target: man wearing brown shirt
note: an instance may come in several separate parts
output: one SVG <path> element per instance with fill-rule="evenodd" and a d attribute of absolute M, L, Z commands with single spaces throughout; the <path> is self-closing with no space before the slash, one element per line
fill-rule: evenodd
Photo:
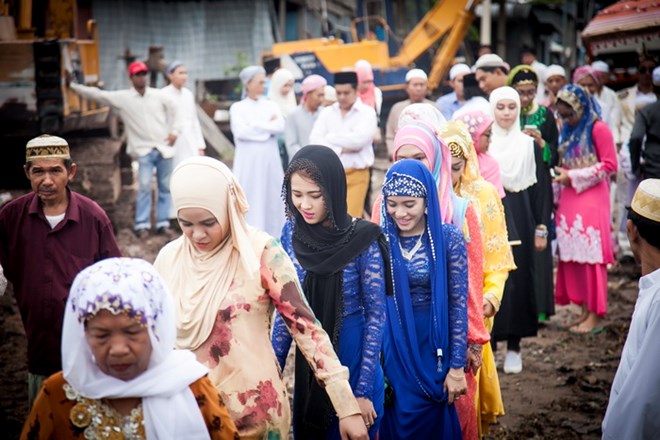
<path fill-rule="evenodd" d="M 93 201 L 68 189 L 68 184 L 75 176 L 76 164 L 71 161 L 68 143 L 63 139 L 55 136 L 43 135 L 27 142 L 25 172 L 31 183 L 32 192 L 10 202 L 0 210 L 0 263 L 4 269 L 6 278 L 11 282 L 26 333 L 28 346 L 28 363 L 29 401 L 31 405 L 39 390 L 42 380 L 61 369 L 61 331 L 65 306 L 71 284 L 78 272 L 97 261 L 120 255 L 111 223 L 105 212 Z"/>

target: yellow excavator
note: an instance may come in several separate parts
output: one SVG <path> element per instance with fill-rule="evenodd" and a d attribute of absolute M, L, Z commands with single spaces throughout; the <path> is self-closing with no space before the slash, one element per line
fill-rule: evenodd
<path fill-rule="evenodd" d="M 303 76 L 317 73 L 331 81 L 334 73 L 352 68 L 357 60 L 363 59 L 371 63 L 374 70 L 375 82 L 384 93 L 399 91 L 405 87 L 405 75 L 410 66 L 423 54 L 444 37 L 434 57 L 429 75 L 429 87 L 434 90 L 438 86 L 446 73 L 475 16 L 475 9 L 481 0 L 438 0 L 435 4 L 403 41 L 396 55 L 390 57 L 387 42 L 374 39 L 358 39 L 357 30 L 358 24 L 366 19 L 375 20 L 389 33 L 389 28 L 385 20 L 379 17 L 363 17 L 353 20 L 352 31 L 353 43 L 345 43 L 339 39 L 329 38 L 320 38 L 277 43 L 273 45 L 272 51 L 264 55 L 268 57 L 290 57 L 302 72 Z"/>
<path fill-rule="evenodd" d="M 3 159 L 0 163 L 0 189 L 24 187 L 27 183 L 21 166 L 25 160 L 25 143 L 31 138 L 44 133 L 64 136 L 70 144 L 79 171 L 74 184 L 77 190 L 93 197 L 108 210 L 119 195 L 121 187 L 118 157 L 121 141 L 116 138 L 115 119 L 111 117 L 110 109 L 80 98 L 66 86 L 66 72 L 74 73 L 81 84 L 98 85 L 100 78 L 98 35 L 94 21 L 84 19 L 92 11 L 79 11 L 76 0 L 51 0 L 39 2 L 39 8 L 34 10 L 32 0 L 0 0 L 0 141 L 3 147 Z"/>

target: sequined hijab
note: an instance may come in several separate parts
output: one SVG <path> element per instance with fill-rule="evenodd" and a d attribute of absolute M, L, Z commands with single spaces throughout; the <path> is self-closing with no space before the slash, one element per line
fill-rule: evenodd
<path fill-rule="evenodd" d="M 187 350 L 174 350 L 176 332 L 175 315 L 173 302 L 162 279 L 153 267 L 144 260 L 125 258 L 112 258 L 98 262 L 79 273 L 73 282 L 65 311 L 62 340 L 63 377 L 78 394 L 90 399 L 142 398 L 146 438 L 182 438 L 209 439 L 209 434 L 194 396 L 189 385 L 208 373 L 208 369 L 196 360 L 194 354 Z M 101 371 L 95 361 L 85 335 L 85 323 L 102 310 L 106 310 L 115 315 L 122 313 L 136 320 L 148 330 L 152 348 L 151 358 L 147 369 L 135 378 L 124 381 L 108 375 Z"/>

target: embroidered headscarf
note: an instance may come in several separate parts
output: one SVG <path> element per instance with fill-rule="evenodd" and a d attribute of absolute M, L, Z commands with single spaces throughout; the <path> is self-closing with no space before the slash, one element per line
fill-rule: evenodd
<path fill-rule="evenodd" d="M 294 88 L 292 86 L 286 96 L 283 96 L 281 92 L 282 87 L 290 81 L 293 82 L 294 78 L 293 74 L 288 70 L 284 68 L 280 68 L 274 72 L 270 79 L 270 83 L 267 96 L 272 101 L 276 103 L 285 117 L 295 109 L 297 105 Z"/>
<path fill-rule="evenodd" d="M 62 339 L 63 376 L 76 393 L 90 399 L 142 398 L 146 438 L 209 438 L 209 434 L 195 398 L 189 385 L 208 373 L 208 369 L 196 360 L 194 354 L 187 350 L 174 350 L 176 331 L 174 304 L 162 279 L 153 267 L 143 259 L 113 258 L 98 262 L 79 273 L 73 282 L 65 311 Z M 85 335 L 85 326 L 87 321 L 94 318 L 102 310 L 106 310 L 115 315 L 122 313 L 134 319 L 147 329 L 152 348 L 151 358 L 147 369 L 135 378 L 126 381 L 104 374 L 97 365 Z"/>
<path fill-rule="evenodd" d="M 294 155 L 285 175 L 282 192 L 289 218 L 295 221 L 292 237 L 292 242 L 296 257 L 306 273 L 303 284 L 303 290 L 310 307 L 330 337 L 336 352 L 339 352 L 339 335 L 343 321 L 343 268 L 365 251 L 373 243 L 378 241 L 385 260 L 387 253 L 387 244 L 380 228 L 373 223 L 360 219 L 354 219 L 348 214 L 346 198 L 347 188 L 344 168 L 337 154 L 326 146 L 309 145 L 304 147 Z M 296 355 L 294 402 L 294 418 L 297 436 L 304 438 L 316 436 L 318 428 L 327 428 L 334 410 L 326 392 L 319 386 L 305 357 L 298 351 Z M 310 179 L 320 188 L 328 216 L 328 223 L 308 224 L 294 205 L 291 193 L 291 176 L 297 172 L 304 178 Z"/>
<path fill-rule="evenodd" d="M 507 85 L 514 88 L 518 85 L 524 85 L 529 84 L 538 87 L 539 82 L 539 78 L 537 73 L 531 66 L 523 64 L 524 65 L 519 65 L 513 68 L 509 74 L 507 80 Z M 530 102 L 529 105 L 521 109 L 521 114 L 526 115 L 535 113 L 539 107 L 535 99 Z"/>
<path fill-rule="evenodd" d="M 516 90 L 507 86 L 496 89 L 492 92 L 489 99 L 494 116 L 497 112 L 496 108 L 499 102 L 505 100 L 510 100 L 515 102 L 517 110 L 512 125 L 508 128 L 504 128 L 499 125 L 496 117 L 493 125 L 489 152 L 498 162 L 503 185 L 505 189 L 511 192 L 518 192 L 524 190 L 537 182 L 534 143 L 533 139 L 522 132 L 520 126 L 520 98 Z"/>
<path fill-rule="evenodd" d="M 599 113 L 600 109 L 594 97 L 589 94 L 584 88 L 574 84 L 569 84 L 560 89 L 557 95 L 557 102 L 561 102 L 569 106 L 580 118 L 576 127 L 564 122 L 560 132 L 558 149 L 562 165 L 572 169 L 590 166 L 598 162 L 592 137 L 593 124 L 599 119 Z"/>
<path fill-rule="evenodd" d="M 407 159 L 396 162 L 388 171 L 385 177 L 382 192 L 384 201 L 381 205 L 381 223 L 389 244 L 391 268 L 394 290 L 394 294 L 387 304 L 389 332 L 395 341 L 391 346 L 403 365 L 409 366 L 411 375 L 417 379 L 417 384 L 431 401 L 439 402 L 447 398 L 443 388 L 444 377 L 449 367 L 449 330 L 446 245 L 442 227 L 442 212 L 438 209 L 439 203 L 436 183 L 428 169 L 419 161 Z M 402 196 L 425 198 L 426 214 L 425 239 L 429 247 L 431 283 L 431 307 L 429 321 L 430 328 L 428 344 L 432 353 L 422 352 L 420 348 L 424 343 L 418 341 L 410 290 L 408 269 L 400 248 L 400 240 L 398 227 L 387 211 L 387 197 Z M 437 353 L 441 354 L 437 364 L 426 361 L 431 356 L 435 359 Z"/>
<path fill-rule="evenodd" d="M 239 74 L 239 78 L 243 86 L 242 93 L 242 98 L 245 98 L 247 95 L 247 85 L 256 75 L 261 74 L 266 74 L 265 69 L 260 66 L 254 65 L 243 68 Z"/>
<path fill-rule="evenodd" d="M 376 107 L 376 100 L 374 78 L 373 70 L 371 64 L 365 60 L 358 60 L 355 64 L 354 69 L 358 78 L 358 93 L 359 97 L 364 104 L 375 109 Z M 359 89 L 360 84 L 366 82 L 371 80 L 371 84 L 367 90 L 360 92 Z"/>
<path fill-rule="evenodd" d="M 451 178 L 451 156 L 448 148 L 437 135 L 437 130 L 422 121 L 412 121 L 405 125 L 400 127 L 394 139 L 394 161 L 398 160 L 398 153 L 402 146 L 409 144 L 414 145 L 423 152 L 432 168 L 430 171 L 436 183 L 439 200 L 441 219 L 444 223 L 452 223 L 460 229 L 463 229 L 468 202 L 454 194 Z"/>
<path fill-rule="evenodd" d="M 473 144 L 471 136 L 466 125 L 460 121 L 453 121 L 447 123 L 440 131 L 440 135 L 448 144 L 453 157 L 463 157 L 466 161 L 465 167 L 459 183 L 455 187 L 456 192 L 462 197 L 470 201 L 478 212 L 484 246 L 484 273 L 515 269 L 511 249 L 508 243 L 508 233 L 502 204 L 498 192 L 494 186 L 480 175 L 477 154 Z"/>
<path fill-rule="evenodd" d="M 471 136 L 474 147 L 477 152 L 479 171 L 482 177 L 489 182 L 494 185 L 498 192 L 500 198 L 504 198 L 505 194 L 501 179 L 499 165 L 495 159 L 487 152 L 483 153 L 479 151 L 479 145 L 481 137 L 495 121 L 490 112 L 486 113 L 479 110 L 473 110 L 462 114 L 453 119 L 462 121 L 466 125 Z"/>
<path fill-rule="evenodd" d="M 400 114 L 397 125 L 398 128 L 402 127 L 412 121 L 422 121 L 431 126 L 435 131 L 443 124 L 447 122 L 446 118 L 441 113 L 436 106 L 426 103 L 414 103 L 405 107 Z"/>
<path fill-rule="evenodd" d="M 248 204 L 241 186 L 228 168 L 221 161 L 202 156 L 185 160 L 172 173 L 170 183 L 172 199 L 177 212 L 184 208 L 201 208 L 209 211 L 223 228 L 224 241 L 208 252 L 198 250 L 185 235 L 167 244 L 159 253 L 154 264 L 165 280 L 173 295 L 177 314 L 177 347 L 194 350 L 207 340 L 212 330 L 220 304 L 225 297 L 240 266 L 248 277 L 258 276 L 260 262 L 252 244 L 253 229 L 249 227 L 245 220 Z"/>

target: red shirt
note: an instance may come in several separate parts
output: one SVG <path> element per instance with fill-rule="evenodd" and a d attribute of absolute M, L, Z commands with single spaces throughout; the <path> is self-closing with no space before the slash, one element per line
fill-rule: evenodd
<path fill-rule="evenodd" d="M 45 216 L 39 199 L 34 192 L 11 201 L 0 210 L 0 264 L 4 267 L 6 277 L 12 284 L 26 333 L 28 345 L 28 371 L 33 374 L 50 375 L 61 370 L 61 335 L 65 306 L 71 285 L 78 272 L 97 261 L 110 257 L 121 256 L 116 242 L 111 222 L 101 207 L 93 201 L 74 192 L 68 191 L 69 203 L 63 220 L 52 229 Z"/>

